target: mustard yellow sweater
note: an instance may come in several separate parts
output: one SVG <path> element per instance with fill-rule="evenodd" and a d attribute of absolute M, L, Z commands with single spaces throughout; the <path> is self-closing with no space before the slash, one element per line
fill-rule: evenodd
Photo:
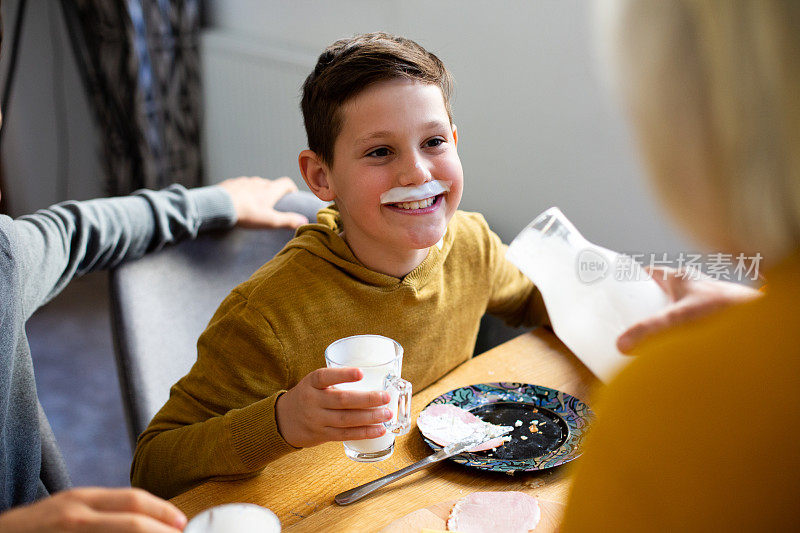
<path fill-rule="evenodd" d="M 281 252 L 235 289 L 222 303 L 198 341 L 198 360 L 189 373 L 172 388 L 170 398 L 138 440 L 131 474 L 132 484 L 164 497 L 172 497 L 210 478 L 239 478 L 257 473 L 270 461 L 294 450 L 281 436 L 276 426 L 275 405 L 278 395 L 297 384 L 307 373 L 325 366 L 324 349 L 336 339 L 355 334 L 379 334 L 395 339 L 404 347 L 403 376 L 419 391 L 471 357 L 481 317 L 487 310 L 514 325 L 538 325 L 547 317 L 539 291 L 505 258 L 505 247 L 479 214 L 457 212 L 450 223 L 441 246 L 433 246 L 423 263 L 401 279 L 368 270 L 357 260 L 341 237 L 340 217 L 334 208 L 320 210 L 317 224 L 304 225 Z"/>
<path fill-rule="evenodd" d="M 635 360 L 606 387 L 597 405 L 598 418 L 589 435 L 584 455 L 576 463 L 574 484 L 562 528 L 562 532 L 663 532 L 798 531 L 800 516 L 800 374 L 800 250 L 767 275 L 767 294 L 763 298 L 664 334 L 643 348 Z"/>

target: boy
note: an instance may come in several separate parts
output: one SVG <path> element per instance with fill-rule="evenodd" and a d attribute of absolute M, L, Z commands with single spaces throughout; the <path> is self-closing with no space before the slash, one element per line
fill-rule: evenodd
<path fill-rule="evenodd" d="M 471 356 L 481 317 L 487 310 L 515 324 L 538 325 L 547 315 L 537 289 L 504 258 L 505 248 L 480 215 L 457 212 L 464 179 L 456 148 L 458 138 L 449 107 L 451 77 L 440 60 L 412 41 L 377 32 L 339 41 L 327 48 L 304 84 L 302 106 L 310 149 L 300 152 L 299 165 L 307 185 L 320 198 L 335 204 L 318 212 L 318 223 L 302 227 L 287 247 L 225 299 L 198 342 L 198 362 L 173 388 L 169 400 L 139 439 L 132 469 L 132 483 L 169 498 L 210 477 L 239 477 L 257 473 L 269 462 L 296 449 L 329 441 L 379 437 L 386 431 L 380 423 L 391 419 L 386 392 L 337 391 L 332 385 L 361 379 L 358 368 L 325 369 L 324 350 L 334 340 L 355 334 L 380 334 L 397 340 L 405 349 L 403 375 L 420 391 Z"/>

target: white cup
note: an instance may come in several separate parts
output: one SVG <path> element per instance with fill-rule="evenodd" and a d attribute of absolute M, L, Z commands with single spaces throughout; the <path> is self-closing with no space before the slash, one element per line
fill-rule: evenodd
<path fill-rule="evenodd" d="M 393 452 L 395 436 L 407 433 L 411 425 L 411 405 L 412 387 L 409 382 L 400 378 L 402 365 L 403 347 L 392 339 L 378 335 L 357 335 L 340 339 L 330 344 L 325 351 L 326 364 L 329 368 L 354 367 L 361 369 L 364 378 L 356 382 L 343 383 L 335 385 L 337 389 L 360 391 L 388 391 L 390 396 L 389 408 L 393 411 L 393 419 L 383 424 L 388 430 L 383 436 L 371 439 L 344 441 L 345 454 L 353 460 L 363 462 L 379 461 L 390 457 Z"/>
<path fill-rule="evenodd" d="M 206 510 L 192 518 L 184 529 L 184 533 L 280 533 L 281 529 L 280 520 L 273 512 L 263 507 L 251 504 L 238 503 L 216 506 Z"/>

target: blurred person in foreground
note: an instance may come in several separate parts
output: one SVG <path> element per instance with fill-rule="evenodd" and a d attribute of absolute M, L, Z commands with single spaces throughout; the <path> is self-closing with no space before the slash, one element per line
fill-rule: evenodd
<path fill-rule="evenodd" d="M 584 455 L 574 468 L 575 480 L 561 531 L 796 531 L 800 518 L 800 428 L 793 419 L 800 410 L 800 45 L 800 3 L 790 0 L 612 0 L 599 2 L 599 26 L 612 77 L 632 120 L 644 159 L 659 194 L 688 232 L 710 249 L 753 257 L 759 252 L 764 259 L 767 294 L 653 336 L 634 350 L 638 357 L 602 391 L 596 405 L 598 418 L 589 436 Z"/>
<path fill-rule="evenodd" d="M 235 224 L 247 227 L 298 227 L 308 221 L 301 214 L 276 212 L 273 206 L 282 196 L 297 189 L 290 178 L 273 180 L 243 177 L 224 181 L 218 185 L 188 190 L 176 184 L 162 191 L 140 191 L 129 197 L 63 203 L 14 219 L 0 214 L 0 530 L 4 533 L 77 531 L 84 532 L 143 532 L 164 533 L 182 530 L 187 518 L 175 506 L 140 489 L 79 488 L 70 490 L 68 475 L 48 422 L 39 404 L 25 325 L 31 314 L 59 293 L 73 279 L 88 272 L 111 267 L 208 229 L 231 227 Z"/>

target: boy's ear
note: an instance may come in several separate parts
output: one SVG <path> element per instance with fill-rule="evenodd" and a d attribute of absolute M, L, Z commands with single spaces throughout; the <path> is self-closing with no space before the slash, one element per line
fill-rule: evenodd
<path fill-rule="evenodd" d="M 457 146 L 458 142 L 458 137 L 457 128 L 455 124 L 452 124 L 452 131 L 455 145 Z"/>
<path fill-rule="evenodd" d="M 330 172 L 326 164 L 322 162 L 316 153 L 308 149 L 303 151 L 299 154 L 298 159 L 301 175 L 311 191 L 319 198 L 324 201 L 330 202 L 335 199 L 335 193 L 333 189 L 332 183 L 329 178 Z"/>

